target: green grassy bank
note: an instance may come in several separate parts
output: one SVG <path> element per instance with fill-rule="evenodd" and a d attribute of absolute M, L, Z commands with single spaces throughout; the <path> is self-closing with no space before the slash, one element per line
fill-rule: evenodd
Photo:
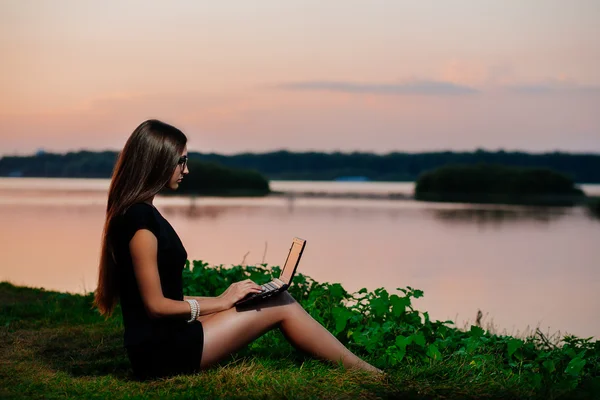
<path fill-rule="evenodd" d="M 92 295 L 75 295 L 14 286 L 6 282 L 0 283 L 0 398 L 320 398 L 406 398 L 410 399 L 501 398 L 598 398 L 600 394 L 600 342 L 568 336 L 552 343 L 543 336 L 516 338 L 496 335 L 475 326 L 466 331 L 457 329 L 449 322 L 431 321 L 428 315 L 412 308 L 411 300 L 424 294 L 407 286 L 393 295 L 381 289 L 371 292 L 348 293 L 338 284 L 319 283 L 301 274 L 295 279 L 291 292 L 311 314 L 355 352 L 386 371 L 387 377 L 377 380 L 305 357 L 290 347 L 279 332 L 271 332 L 217 367 L 192 376 L 181 376 L 148 382 L 138 382 L 132 378 L 127 358 L 122 346 L 122 328 L 120 310 L 107 321 L 91 309 Z M 185 294 L 218 295 L 232 282 L 248 277 L 260 283 L 265 281 L 279 268 L 251 267 L 210 267 L 199 261 L 184 270 Z"/>

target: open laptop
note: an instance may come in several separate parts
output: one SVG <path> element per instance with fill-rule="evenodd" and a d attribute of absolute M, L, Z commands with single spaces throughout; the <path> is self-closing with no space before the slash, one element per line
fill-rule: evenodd
<path fill-rule="evenodd" d="M 253 293 L 235 303 L 236 306 L 252 302 L 256 302 L 269 297 L 286 290 L 290 285 L 294 276 L 301 257 L 306 244 L 305 239 L 294 238 L 285 263 L 280 275 L 279 278 L 275 278 L 271 281 L 261 285 L 262 291 L 261 293 Z"/>

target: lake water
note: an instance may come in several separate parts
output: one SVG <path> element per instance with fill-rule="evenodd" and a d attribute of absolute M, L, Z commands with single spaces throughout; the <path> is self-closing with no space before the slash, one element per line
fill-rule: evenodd
<path fill-rule="evenodd" d="M 425 291 L 425 296 L 414 303 L 419 310 L 428 311 L 433 319 L 452 319 L 461 327 L 474 320 L 479 308 L 486 316 L 483 324 L 493 324 L 497 331 L 518 334 L 540 327 L 541 331 L 600 337 L 600 221 L 589 216 L 583 208 L 554 208 L 428 203 L 406 200 L 378 200 L 270 197 L 264 198 L 206 198 L 163 197 L 155 199 L 155 205 L 178 232 L 192 260 L 200 259 L 213 264 L 282 264 L 293 236 L 307 239 L 307 247 L 298 271 L 319 281 L 340 282 L 350 291 L 383 287 L 391 291 L 408 285 Z M 94 290 L 97 278 L 97 267 L 108 180 L 0 178 L 0 279 L 23 285 L 80 293 Z M 271 182 L 273 190 L 307 192 L 412 193 L 412 183 Z M 581 185 L 587 193 L 600 195 L 600 185 Z"/>

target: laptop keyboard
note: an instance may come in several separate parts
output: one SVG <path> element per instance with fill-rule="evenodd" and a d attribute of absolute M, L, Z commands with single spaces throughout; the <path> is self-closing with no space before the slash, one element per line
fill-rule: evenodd
<path fill-rule="evenodd" d="M 261 292 L 259 293 L 252 293 L 245 297 L 245 299 L 250 299 L 256 297 L 267 297 L 271 295 L 270 292 L 275 292 L 279 290 L 284 286 L 283 282 L 279 281 L 279 282 L 274 280 L 266 283 L 260 286 L 261 288 Z"/>
<path fill-rule="evenodd" d="M 268 282 L 262 285 L 261 286 L 262 291 L 265 292 L 271 291 L 279 289 L 279 287 L 272 282 Z"/>

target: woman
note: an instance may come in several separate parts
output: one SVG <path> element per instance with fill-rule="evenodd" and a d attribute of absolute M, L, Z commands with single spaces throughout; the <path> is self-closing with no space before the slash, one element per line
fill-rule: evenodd
<path fill-rule="evenodd" d="M 129 138 L 116 163 L 109 191 L 95 304 L 103 315 L 110 315 L 119 300 L 121 305 L 125 330 L 124 344 L 135 375 L 143 379 L 197 371 L 212 365 L 273 328 L 279 328 L 294 346 L 315 356 L 336 363 L 341 361 L 346 368 L 357 368 L 373 372 L 381 372 L 357 357 L 316 321 L 286 292 L 264 301 L 259 308 L 240 310 L 234 307 L 235 303 L 249 294 L 260 292 L 260 286 L 249 280 L 234 283 L 219 297 L 184 297 L 182 291 L 182 271 L 188 254 L 173 228 L 153 205 L 154 196 L 165 188 L 176 190 L 189 171 L 187 167 L 187 138 L 179 129 L 156 120 L 148 120 L 139 125 Z"/>

